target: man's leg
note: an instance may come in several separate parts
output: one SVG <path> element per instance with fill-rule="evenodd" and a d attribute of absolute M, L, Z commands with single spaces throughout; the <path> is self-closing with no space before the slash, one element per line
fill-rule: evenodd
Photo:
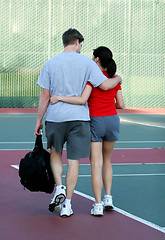
<path fill-rule="evenodd" d="M 72 215 L 73 213 L 73 211 L 71 205 L 71 201 L 74 190 L 78 179 L 79 171 L 79 160 L 74 160 L 68 159 L 68 167 L 66 177 L 66 198 L 63 204 L 62 203 L 62 208 L 60 214 L 61 217 L 68 217 Z"/>
<path fill-rule="evenodd" d="M 62 153 L 60 152 L 56 152 L 54 147 L 51 147 L 51 152 L 50 163 L 54 178 L 56 186 L 56 190 L 53 198 L 50 204 L 49 205 L 49 211 L 54 212 L 59 212 L 60 210 L 60 205 L 65 199 L 65 190 L 63 185 L 62 187 L 62 178 L 63 170 L 62 157 Z"/>
<path fill-rule="evenodd" d="M 62 178 L 63 170 L 62 157 L 62 153 L 60 152 L 56 152 L 54 147 L 52 145 L 51 147 L 51 152 L 50 163 L 54 178 L 56 185 L 56 186 L 61 185 L 62 185 Z"/>
<path fill-rule="evenodd" d="M 71 199 L 76 185 L 77 183 L 79 172 L 79 160 L 72 160 L 68 159 L 68 167 L 66 177 L 66 199 Z"/>
<path fill-rule="evenodd" d="M 68 167 L 66 177 L 66 199 L 64 203 L 62 204 L 62 208 L 60 214 L 60 216 L 64 217 L 68 217 L 72 215 L 73 211 L 71 207 L 71 199 L 78 179 L 79 169 L 79 159 L 89 157 L 90 149 L 90 129 L 89 122 L 81 121 L 75 121 L 71 122 L 68 122 L 68 125 L 69 133 L 67 137 L 67 149 Z"/>

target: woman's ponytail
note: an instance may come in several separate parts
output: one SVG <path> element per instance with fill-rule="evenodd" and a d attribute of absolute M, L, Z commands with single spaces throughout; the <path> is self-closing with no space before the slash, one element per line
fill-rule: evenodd
<path fill-rule="evenodd" d="M 111 79 L 115 74 L 117 69 L 117 66 L 114 60 L 112 59 L 111 59 L 108 66 L 107 67 L 106 71 L 108 74 Z"/>
<path fill-rule="evenodd" d="M 113 56 L 112 51 L 108 48 L 104 46 L 102 46 L 98 47 L 98 48 L 94 50 L 93 54 L 96 59 L 98 56 L 101 66 L 105 69 L 108 74 L 110 78 L 112 78 L 116 72 L 117 67 L 115 62 L 112 58 Z"/>

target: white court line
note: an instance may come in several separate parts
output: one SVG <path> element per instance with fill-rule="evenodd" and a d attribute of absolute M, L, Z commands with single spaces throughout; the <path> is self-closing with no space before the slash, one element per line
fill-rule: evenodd
<path fill-rule="evenodd" d="M 131 144 L 138 143 L 164 143 L 165 141 L 144 141 L 140 140 L 142 141 L 119 141 L 116 143 L 121 144 L 119 143 L 123 144 L 127 143 Z"/>
<path fill-rule="evenodd" d="M 161 126 L 157 125 L 149 124 L 141 122 L 131 121 L 132 120 L 127 120 L 120 118 L 120 122 L 126 122 L 130 123 L 135 124 L 143 125 L 151 127 L 164 128 L 165 128 L 165 126 Z"/>
<path fill-rule="evenodd" d="M 139 141 L 134 141 L 130 140 L 132 141 L 117 141 L 117 144 L 121 144 L 119 143 L 123 144 L 127 143 L 131 144 L 138 143 L 164 143 L 165 141 L 141 141 L 143 140 Z M 35 142 L 24 142 L 20 141 L 22 142 L 0 142 L 0 144 L 35 144 Z M 47 142 L 43 142 L 43 144 L 47 144 Z"/>
<path fill-rule="evenodd" d="M 19 169 L 19 165 L 11 165 L 11 167 L 16 168 L 18 171 Z"/>
<path fill-rule="evenodd" d="M 145 150 L 154 149 L 153 147 L 151 148 L 146 147 L 148 148 L 140 148 L 142 147 L 138 148 L 139 147 L 135 148 L 114 148 L 114 150 L 142 150 L 140 149 Z M 5 148 L 2 149 L 1 147 L 0 152 L 1 150 L 4 151 L 14 151 L 12 150 L 18 151 L 22 151 L 27 150 L 31 151 L 33 149 L 31 148 L 25 148 L 27 149 L 23 148 L 25 149 L 21 148 L 23 149 L 18 148 L 20 149 L 16 148 L 11 149 Z M 161 146 L 160 148 L 154 148 L 156 149 L 162 149 Z M 66 148 L 65 148 L 62 150 L 66 150 Z"/>
<path fill-rule="evenodd" d="M 164 165 L 165 163 L 165 162 L 163 163 L 164 162 L 160 163 L 162 162 L 158 163 L 112 163 L 113 166 L 121 166 L 119 165 L 123 166 L 127 165 L 125 166 L 130 165 L 161 165 L 159 164 Z M 89 166 L 92 164 L 88 163 L 82 164 L 80 163 L 81 166 Z"/>
<path fill-rule="evenodd" d="M 153 223 L 141 218 L 136 216 L 121 209 L 116 207 L 114 207 L 114 210 L 119 213 L 132 219 L 144 224 L 145 225 L 146 225 L 159 231 L 165 233 L 165 228 L 159 226 Z M 96 200 L 92 197 L 86 194 L 80 192 L 76 190 L 74 190 L 74 193 L 88 199 L 92 201 L 94 201 Z"/>
<path fill-rule="evenodd" d="M 131 177 L 146 176 L 165 176 L 165 173 L 160 173 L 156 174 L 158 173 L 154 174 L 155 173 L 151 174 L 143 173 L 145 174 L 113 174 L 113 177 Z M 89 175 L 79 175 L 79 177 L 91 177 L 90 173 Z M 65 176 L 66 175 L 62 176 L 65 177 Z"/>
<path fill-rule="evenodd" d="M 115 207 L 114 206 L 114 210 L 120 213 L 121 214 L 126 216 L 139 222 L 144 224 L 161 232 L 165 233 L 165 228 L 159 226 L 153 223 L 143 219 L 127 212 L 119 208 Z M 93 197 L 83 193 L 76 190 L 74 190 L 74 193 L 88 199 L 92 201 L 96 201 L 95 200 Z M 17 170 L 19 169 L 19 165 L 10 165 L 13 167 L 17 169 Z"/>
<path fill-rule="evenodd" d="M 0 144 L 35 144 L 35 142 L 24 142 L 20 141 L 22 142 L 0 142 Z M 43 142 L 43 144 L 46 143 L 48 142 Z"/>
<path fill-rule="evenodd" d="M 0 117 L 1 118 L 14 118 L 12 117 L 19 118 L 25 118 L 29 117 L 29 118 L 33 117 L 36 118 L 36 116 L 38 114 L 36 113 L 9 113 L 6 115 L 1 115 L 2 114 L 4 113 L 0 113 Z M 36 115 L 33 115 L 35 114 L 36 114 Z M 24 115 L 25 114 L 27 115 Z"/>
<path fill-rule="evenodd" d="M 120 166 L 134 165 L 164 165 L 165 163 L 112 163 L 113 166 L 119 166 L 122 165 Z M 89 166 L 92 164 L 88 163 L 83 164 L 81 163 L 78 165 L 83 166 Z M 68 164 L 64 164 L 62 165 L 66 165 Z M 17 166 L 16 164 L 15 166 Z"/>
<path fill-rule="evenodd" d="M 131 177 L 146 176 L 165 176 L 165 173 L 157 173 L 149 174 L 145 173 L 143 174 L 113 174 L 113 177 Z M 81 177 L 91 177 L 91 174 L 84 174 L 86 175 L 82 174 L 78 176 Z M 14 168 L 19 169 L 19 165 L 10 165 Z M 65 175 L 62 176 L 63 178 L 67 176 Z"/>

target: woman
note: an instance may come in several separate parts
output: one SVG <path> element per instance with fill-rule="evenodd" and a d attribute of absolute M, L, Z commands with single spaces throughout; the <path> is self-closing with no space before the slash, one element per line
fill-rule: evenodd
<path fill-rule="evenodd" d="M 73 104 L 85 104 L 87 100 L 91 119 L 90 128 L 91 126 L 91 154 L 90 158 L 91 166 L 91 181 L 94 194 L 95 198 L 95 202 L 91 211 L 91 214 L 96 216 L 103 215 L 103 207 L 105 210 L 109 210 L 113 209 L 113 204 L 111 192 L 112 180 L 112 175 L 113 175 L 111 163 L 111 154 L 116 142 L 119 138 L 119 134 L 120 122 L 119 117 L 117 113 L 116 108 L 123 108 L 124 104 L 120 82 L 115 88 L 105 91 L 102 90 L 98 87 L 95 88 L 88 82 L 81 96 L 79 97 L 75 96 L 71 97 L 53 95 L 51 98 L 51 105 L 59 101 L 67 102 Z M 105 76 L 112 78 L 116 71 L 116 64 L 112 57 L 112 53 L 109 48 L 101 46 L 94 50 L 93 55 L 93 59 L 100 68 Z M 101 199 L 102 187 L 104 183 L 105 193 L 104 198 L 102 203 Z"/>

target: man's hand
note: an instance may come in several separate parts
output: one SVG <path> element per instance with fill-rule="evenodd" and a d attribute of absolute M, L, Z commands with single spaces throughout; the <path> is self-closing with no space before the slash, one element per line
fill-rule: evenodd
<path fill-rule="evenodd" d="M 119 75 L 115 75 L 115 77 L 118 76 L 119 82 L 121 85 L 122 83 L 122 77 Z"/>
<path fill-rule="evenodd" d="M 108 90 L 114 88 L 118 83 L 122 83 L 122 79 L 121 76 L 117 75 L 115 75 L 115 78 L 110 78 L 105 81 L 101 84 L 100 83 L 99 88 L 101 88 L 103 90 Z"/>
<path fill-rule="evenodd" d="M 39 132 L 39 130 L 43 128 L 43 126 L 42 122 L 38 121 L 36 123 L 34 135 L 35 135 L 36 138 L 38 136 L 36 135 L 41 135 Z"/>

